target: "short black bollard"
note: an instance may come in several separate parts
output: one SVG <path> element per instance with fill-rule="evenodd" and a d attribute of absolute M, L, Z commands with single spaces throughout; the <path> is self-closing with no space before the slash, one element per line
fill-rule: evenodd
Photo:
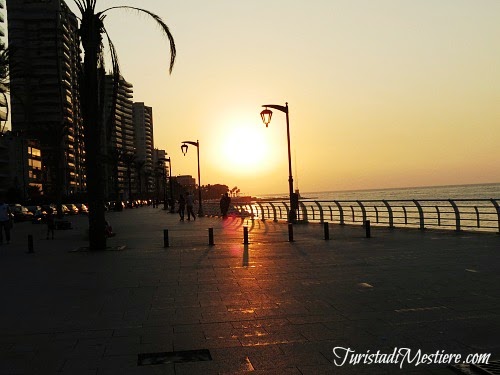
<path fill-rule="evenodd" d="M 366 238 L 370 238 L 371 237 L 371 233 L 370 220 L 366 220 L 365 223 L 366 234 Z"/>
<path fill-rule="evenodd" d="M 169 239 L 168 230 L 166 229 L 165 228 L 163 232 L 164 242 L 164 248 L 170 247 L 169 246 Z"/>
<path fill-rule="evenodd" d="M 249 244 L 248 235 L 248 227 L 243 227 L 244 243 L 245 244 Z"/>
<path fill-rule="evenodd" d="M 209 228 L 208 230 L 209 236 L 209 246 L 214 246 L 214 237 L 213 228 Z"/>
<path fill-rule="evenodd" d="M 33 237 L 32 235 L 28 235 L 28 253 L 34 253 Z"/>
<path fill-rule="evenodd" d="M 293 229 L 293 225 L 294 224 L 290 223 L 288 225 L 288 234 L 289 242 L 293 242 L 294 240 Z"/>
<path fill-rule="evenodd" d="M 330 239 L 329 230 L 329 224 L 328 222 L 324 222 L 323 224 L 324 232 L 324 238 L 325 240 L 329 240 Z"/>

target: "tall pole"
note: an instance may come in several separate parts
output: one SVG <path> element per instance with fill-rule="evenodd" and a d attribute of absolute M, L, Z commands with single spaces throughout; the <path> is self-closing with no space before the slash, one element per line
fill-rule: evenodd
<path fill-rule="evenodd" d="M 202 196 L 201 189 L 200 170 L 200 165 L 199 146 L 199 141 L 197 139 L 197 149 L 198 169 L 198 184 L 199 206 L 198 216 L 200 217 L 204 216 L 202 205 Z"/>
<path fill-rule="evenodd" d="M 293 195 L 294 194 L 293 189 L 292 163 L 291 158 L 290 136 L 289 117 L 288 103 L 286 102 L 286 114 L 287 136 L 288 156 L 289 182 L 289 189 L 290 211 L 290 216 L 289 221 L 293 223 L 295 222 L 296 218 L 295 205 Z"/>
<path fill-rule="evenodd" d="M 170 213 L 174 213 L 174 206 L 173 189 L 172 176 L 171 161 L 170 157 L 168 158 L 169 164 L 169 181 L 170 199 Z"/>
<path fill-rule="evenodd" d="M 164 201 L 163 210 L 167 210 L 167 179 L 166 166 L 164 163 L 163 170 L 163 178 L 164 176 L 163 183 L 163 199 Z"/>

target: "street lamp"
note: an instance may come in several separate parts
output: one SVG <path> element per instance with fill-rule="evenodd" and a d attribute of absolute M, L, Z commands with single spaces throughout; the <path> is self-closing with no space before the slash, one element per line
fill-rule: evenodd
<path fill-rule="evenodd" d="M 170 199 L 170 213 L 174 213 L 174 205 L 173 192 L 172 177 L 171 158 L 169 157 L 164 159 L 169 163 L 169 181 Z"/>
<path fill-rule="evenodd" d="M 199 207 L 198 216 L 200 217 L 204 216 L 203 212 L 202 203 L 201 185 L 200 174 L 200 167 L 199 146 L 199 141 L 197 140 L 196 142 L 192 141 L 184 141 L 182 142 L 181 151 L 182 151 L 184 156 L 185 156 L 188 150 L 188 144 L 198 147 L 197 148 L 198 170 L 198 183 L 199 203 Z"/>
<path fill-rule="evenodd" d="M 260 115 L 264 124 L 268 127 L 272 117 L 272 111 L 267 108 L 269 107 L 278 110 L 286 114 L 287 136 L 288 153 L 289 185 L 290 214 L 288 220 L 290 223 L 294 223 L 296 220 L 296 210 L 298 207 L 298 199 L 297 195 L 293 191 L 293 179 L 292 175 L 291 152 L 290 141 L 289 118 L 289 114 L 288 103 L 285 103 L 285 106 L 269 104 L 261 106 L 266 108 L 261 111 Z"/>

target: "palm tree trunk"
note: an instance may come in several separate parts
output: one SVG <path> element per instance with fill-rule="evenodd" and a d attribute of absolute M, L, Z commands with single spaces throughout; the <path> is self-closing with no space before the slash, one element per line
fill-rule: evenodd
<path fill-rule="evenodd" d="M 87 188 L 89 208 L 89 250 L 104 250 L 106 247 L 105 224 L 104 195 L 103 172 L 102 167 L 104 164 L 102 158 L 102 126 L 99 108 L 98 94 L 99 90 L 98 81 L 98 59 L 100 44 L 100 29 L 96 22 L 100 22 L 97 17 L 90 17 L 85 20 L 90 21 L 91 25 L 85 29 L 89 35 L 81 36 L 87 40 L 83 45 L 85 53 L 83 70 L 84 76 L 82 83 L 82 89 L 83 93 L 82 102 L 82 108 L 85 142 L 86 158 Z"/>

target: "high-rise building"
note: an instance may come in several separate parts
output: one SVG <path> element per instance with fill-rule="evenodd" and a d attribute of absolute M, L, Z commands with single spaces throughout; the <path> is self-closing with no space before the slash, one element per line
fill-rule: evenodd
<path fill-rule="evenodd" d="M 67 6 L 63 0 L 7 0 L 7 12 L 9 28 L 8 38 L 10 52 L 11 118 L 12 130 L 22 134 L 27 139 L 38 139 L 40 143 L 45 180 L 43 184 L 44 193 L 52 194 L 58 191 L 68 195 L 85 191 L 84 150 L 83 134 L 79 94 L 78 73 L 81 62 L 77 19 Z"/>
<path fill-rule="evenodd" d="M 127 200 L 132 199 L 137 192 L 135 173 L 136 167 L 135 132 L 133 118 L 133 85 L 129 83 L 121 76 L 117 85 L 114 115 L 111 115 L 113 101 L 114 91 L 113 75 L 106 75 L 105 82 L 103 86 L 105 107 L 103 123 L 106 127 L 110 126 L 110 132 L 106 132 L 105 139 L 103 143 L 104 153 L 108 162 L 105 170 L 106 180 L 106 189 L 105 194 L 111 200 Z"/>
<path fill-rule="evenodd" d="M 7 97 L 6 95 L 7 91 L 6 82 L 0 82 L 0 132 L 4 130 L 4 125 L 7 120 L 8 116 L 8 108 Z M 6 47 L 4 39 L 5 37 L 5 30 L 4 23 L 5 25 L 4 8 L 5 10 L 4 0 L 0 0 L 0 53 L 4 52 Z M 8 77 L 0 77 L 4 79 Z M 4 67 L 0 67 L 1 70 Z"/>
<path fill-rule="evenodd" d="M 152 107 L 145 106 L 144 102 L 137 102 L 133 104 L 133 119 L 135 131 L 135 144 L 137 183 L 138 192 L 141 197 L 149 197 L 154 183 L 153 154 L 154 147 L 153 132 L 153 120 Z"/>

